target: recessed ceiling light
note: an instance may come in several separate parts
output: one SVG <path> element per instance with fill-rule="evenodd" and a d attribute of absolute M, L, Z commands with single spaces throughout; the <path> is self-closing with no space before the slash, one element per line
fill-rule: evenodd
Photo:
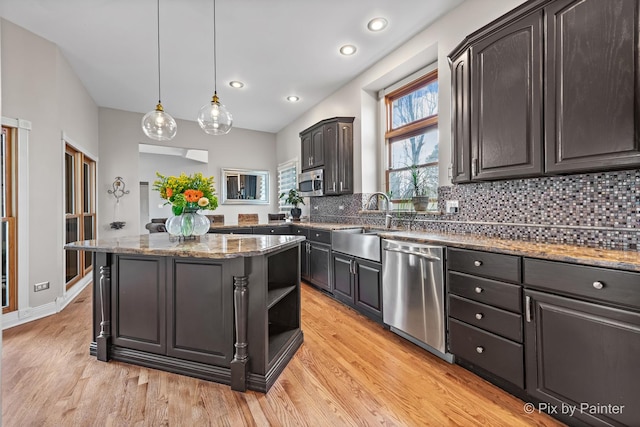
<path fill-rule="evenodd" d="M 244 87 L 244 83 L 239 81 L 233 81 L 229 82 L 229 85 L 234 88 L 240 88 Z"/>
<path fill-rule="evenodd" d="M 367 27 L 369 30 L 375 32 L 383 30 L 388 25 L 388 21 L 384 18 L 380 17 L 372 19 L 368 22 Z"/>
<path fill-rule="evenodd" d="M 355 46 L 353 45 L 345 45 L 340 48 L 340 53 L 343 55 L 348 56 L 353 55 L 356 51 L 357 50 Z"/>
<path fill-rule="evenodd" d="M 297 102 L 301 99 L 298 96 L 292 95 L 285 98 L 290 102 Z"/>

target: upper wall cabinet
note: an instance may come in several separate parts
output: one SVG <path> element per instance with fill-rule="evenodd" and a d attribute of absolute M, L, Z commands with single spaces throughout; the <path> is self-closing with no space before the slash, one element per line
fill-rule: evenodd
<path fill-rule="evenodd" d="M 452 135 L 453 183 L 640 167 L 640 56 L 638 34 L 640 0 L 531 0 L 467 37 L 450 55 L 452 78 Z"/>
<path fill-rule="evenodd" d="M 300 133 L 303 170 L 321 167 L 324 169 L 324 195 L 353 194 L 353 125 L 354 117 L 336 117 L 321 121 Z"/>
<path fill-rule="evenodd" d="M 546 71 L 547 91 L 545 95 L 545 138 L 546 168 L 548 172 L 568 172 L 598 170 L 640 165 L 640 103 L 639 4 L 638 0 L 593 0 L 581 1 L 556 0 L 544 8 L 547 21 L 546 50 L 547 54 Z"/>

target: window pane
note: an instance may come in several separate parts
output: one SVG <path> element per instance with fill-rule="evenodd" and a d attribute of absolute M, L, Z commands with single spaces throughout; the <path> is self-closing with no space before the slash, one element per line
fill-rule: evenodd
<path fill-rule="evenodd" d="M 74 211 L 74 156 L 68 153 L 65 153 L 65 213 L 70 214 L 76 213 Z"/>
<path fill-rule="evenodd" d="M 6 177 L 6 162 L 8 161 L 6 149 L 6 140 L 4 128 L 1 137 L 1 145 L 0 150 L 1 154 L 0 171 L 0 184 L 2 193 L 1 196 L 1 204 L 0 215 L 3 217 L 8 217 L 7 212 L 6 197 L 7 191 L 5 179 Z"/>
<path fill-rule="evenodd" d="M 7 222 L 1 222 L 2 236 L 2 257 L 1 261 L 2 265 L 2 307 L 7 307 L 9 303 L 9 295 L 10 283 L 8 283 L 9 277 L 10 277 L 9 272 L 9 253 L 10 255 L 9 246 L 9 227 Z"/>
<path fill-rule="evenodd" d="M 423 167 L 415 169 L 415 180 L 411 170 L 406 169 L 398 171 L 389 171 L 389 190 L 391 193 L 391 198 L 395 200 L 409 199 L 417 195 L 433 198 L 437 198 L 438 178 L 438 165 Z M 416 180 L 420 187 L 418 192 L 414 184 Z"/>
<path fill-rule="evenodd" d="M 87 163 L 83 163 L 83 213 L 90 213 L 90 205 L 91 201 L 90 197 L 91 193 L 90 191 L 91 189 L 90 184 L 91 182 L 90 167 Z"/>
<path fill-rule="evenodd" d="M 392 102 L 392 129 L 395 129 L 418 120 L 438 114 L 438 82 L 436 79 L 425 86 L 397 99 Z"/>
<path fill-rule="evenodd" d="M 65 270 L 66 282 L 68 282 L 79 275 L 79 252 L 75 250 L 65 250 L 66 267 Z M 70 218 L 66 220 L 66 231 L 65 242 L 68 243 L 73 242 L 78 240 L 78 218 Z"/>
<path fill-rule="evenodd" d="M 391 142 L 391 150 L 390 169 L 396 169 L 405 168 L 412 165 L 417 165 L 436 162 L 438 161 L 438 130 L 435 126 L 428 129 L 425 133 L 400 140 Z"/>

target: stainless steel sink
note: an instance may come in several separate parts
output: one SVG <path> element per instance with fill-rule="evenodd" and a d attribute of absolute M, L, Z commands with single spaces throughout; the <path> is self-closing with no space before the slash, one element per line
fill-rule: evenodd
<path fill-rule="evenodd" d="M 337 230 L 332 230 L 332 250 L 338 252 L 377 262 L 381 262 L 381 241 L 378 233 L 394 232 L 394 230 L 379 228 L 360 227 Z"/>

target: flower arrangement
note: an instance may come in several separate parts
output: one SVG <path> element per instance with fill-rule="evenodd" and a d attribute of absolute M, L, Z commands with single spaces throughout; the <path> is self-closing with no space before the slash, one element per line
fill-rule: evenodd
<path fill-rule="evenodd" d="M 181 214 L 186 209 L 191 210 L 204 209 L 213 210 L 217 208 L 218 204 L 218 200 L 215 194 L 214 181 L 214 177 L 204 177 L 202 173 L 196 173 L 189 177 L 183 173 L 179 176 L 165 176 L 156 172 L 158 178 L 153 184 L 154 189 L 160 192 L 160 196 L 168 201 L 166 203 L 171 204 L 173 214 L 177 216 Z"/>

